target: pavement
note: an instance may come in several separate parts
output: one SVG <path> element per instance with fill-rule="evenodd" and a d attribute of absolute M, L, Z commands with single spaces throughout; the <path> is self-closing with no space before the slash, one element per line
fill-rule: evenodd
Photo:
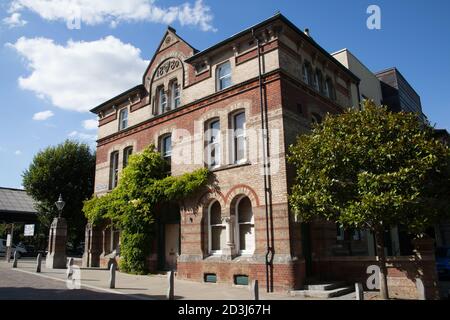
<path fill-rule="evenodd" d="M 116 289 L 109 289 L 109 271 L 105 269 L 79 268 L 79 276 L 74 276 L 81 280 L 74 283 L 66 280 L 66 269 L 47 269 L 43 260 L 41 273 L 35 273 L 36 265 L 35 259 L 23 258 L 18 260 L 18 268 L 12 268 L 12 260 L 9 264 L 4 260 L 0 260 L 0 299 L 37 299 L 68 300 L 78 299 L 101 300 L 126 300 L 130 299 L 149 300 L 165 300 L 168 286 L 167 275 L 151 275 L 139 276 L 116 272 Z M 175 279 L 175 299 L 204 300 L 252 300 L 252 293 L 247 286 L 229 286 L 221 284 L 211 284 Z M 264 293 L 264 288 L 260 288 L 260 300 L 308 300 L 300 297 L 292 297 L 285 293 Z M 355 300 L 355 293 L 351 293 L 335 299 L 342 300 Z M 75 289 L 78 283 L 80 289 Z"/>

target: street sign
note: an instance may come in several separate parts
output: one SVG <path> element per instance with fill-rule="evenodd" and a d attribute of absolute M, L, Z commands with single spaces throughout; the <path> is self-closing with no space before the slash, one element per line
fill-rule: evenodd
<path fill-rule="evenodd" d="M 34 236 L 34 229 L 35 225 L 33 224 L 26 224 L 24 230 L 24 236 Z"/>
<path fill-rule="evenodd" d="M 11 246 L 11 234 L 7 234 L 7 237 L 6 246 L 9 247 Z"/>

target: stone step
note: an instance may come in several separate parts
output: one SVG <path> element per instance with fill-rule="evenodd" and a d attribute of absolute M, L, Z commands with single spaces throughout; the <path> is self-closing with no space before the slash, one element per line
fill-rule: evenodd
<path fill-rule="evenodd" d="M 341 287 L 345 287 L 347 284 L 346 282 L 342 281 L 339 281 L 335 282 L 323 282 L 319 283 L 319 282 L 305 285 L 305 290 L 321 290 L 323 291 L 336 289 Z"/>
<path fill-rule="evenodd" d="M 342 296 L 355 291 L 354 287 L 350 286 L 349 287 L 345 287 L 337 288 L 329 290 L 295 290 L 290 292 L 291 296 L 297 296 L 307 298 L 311 298 L 324 299 Z"/>

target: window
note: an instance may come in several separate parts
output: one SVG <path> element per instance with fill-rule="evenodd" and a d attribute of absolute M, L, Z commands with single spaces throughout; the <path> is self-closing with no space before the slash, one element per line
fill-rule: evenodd
<path fill-rule="evenodd" d="M 221 161 L 220 160 L 220 120 L 214 120 L 208 123 L 206 135 L 207 139 L 207 163 L 208 167 L 213 168 L 220 166 Z"/>
<path fill-rule="evenodd" d="M 222 253 L 222 249 L 225 248 L 226 242 L 226 226 L 222 223 L 221 208 L 219 201 L 215 201 L 210 205 L 208 214 L 209 236 L 209 252 L 212 254 L 218 254 Z"/>
<path fill-rule="evenodd" d="M 337 224 L 336 226 L 337 236 L 338 237 L 336 237 L 338 241 L 343 241 L 344 239 L 344 228 L 341 226 Z"/>
<path fill-rule="evenodd" d="M 329 78 L 327 78 L 324 84 L 324 92 L 325 96 L 326 96 L 331 99 L 334 99 L 334 90 L 332 80 Z"/>
<path fill-rule="evenodd" d="M 319 114 L 315 113 L 312 113 L 311 115 L 311 119 L 313 123 L 320 124 L 322 122 L 322 118 Z"/>
<path fill-rule="evenodd" d="M 306 84 L 311 85 L 311 66 L 308 61 L 303 64 L 302 70 L 303 76 L 303 80 Z"/>
<path fill-rule="evenodd" d="M 123 168 L 127 167 L 129 161 L 129 157 L 132 155 L 133 151 L 133 147 L 128 147 L 124 149 L 123 154 Z"/>
<path fill-rule="evenodd" d="M 233 116 L 233 141 L 234 163 L 242 163 L 246 161 L 246 149 L 245 126 L 246 122 L 245 118 L 245 114 L 246 113 L 242 112 L 237 114 Z"/>
<path fill-rule="evenodd" d="M 227 88 L 231 86 L 232 85 L 231 78 L 231 67 L 230 62 L 226 62 L 217 67 L 217 88 L 219 91 Z"/>
<path fill-rule="evenodd" d="M 180 87 L 177 82 L 178 81 L 173 81 L 171 87 L 172 99 L 171 103 L 172 107 L 172 109 L 178 108 L 180 105 Z"/>
<path fill-rule="evenodd" d="M 314 75 L 314 87 L 317 91 L 322 93 L 323 89 L 322 80 L 323 82 L 322 72 L 320 70 L 316 70 L 315 74 Z"/>
<path fill-rule="evenodd" d="M 110 161 L 110 182 L 109 189 L 111 190 L 115 188 L 116 187 L 118 183 L 119 163 L 119 153 L 120 152 L 116 151 L 112 153 L 111 152 Z"/>
<path fill-rule="evenodd" d="M 248 197 L 242 197 L 237 203 L 237 220 L 238 246 L 240 254 L 253 254 L 255 247 L 255 238 L 254 217 L 251 203 Z"/>
<path fill-rule="evenodd" d="M 167 135 L 161 138 L 161 153 L 163 158 L 170 163 L 171 161 L 172 146 L 171 135 Z"/>
<path fill-rule="evenodd" d="M 119 130 L 122 130 L 127 128 L 128 126 L 128 109 L 126 108 L 122 109 L 121 109 L 119 113 Z"/>
<path fill-rule="evenodd" d="M 158 90 L 158 109 L 160 114 L 165 112 L 167 109 L 167 96 L 165 90 L 164 92 L 164 87 L 160 87 Z"/>

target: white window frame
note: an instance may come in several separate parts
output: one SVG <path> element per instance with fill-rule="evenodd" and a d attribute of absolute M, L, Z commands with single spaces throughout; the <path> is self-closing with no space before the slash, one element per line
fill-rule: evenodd
<path fill-rule="evenodd" d="M 123 168 L 124 168 L 128 165 L 129 161 L 129 157 L 133 154 L 133 146 L 129 146 L 125 148 L 123 152 Z"/>
<path fill-rule="evenodd" d="M 161 146 L 160 151 L 161 149 L 161 154 L 164 159 L 171 158 L 172 156 L 172 135 L 170 134 L 165 134 L 167 135 L 163 135 L 160 140 Z M 170 149 L 171 150 L 167 151 L 166 144 L 166 140 L 169 139 L 170 137 Z"/>
<path fill-rule="evenodd" d="M 181 106 L 181 97 L 180 86 L 179 86 L 177 81 L 175 79 L 171 84 L 171 107 L 173 109 L 175 109 Z"/>
<path fill-rule="evenodd" d="M 232 69 L 230 61 L 227 61 L 217 66 L 216 75 L 216 79 L 217 85 L 216 83 L 217 89 L 217 91 L 221 91 L 230 87 L 233 85 L 232 80 Z M 228 65 L 230 70 L 227 74 L 220 76 L 221 68 L 227 65 Z M 221 84 L 221 80 L 228 78 L 230 79 L 230 85 L 225 87 L 222 87 Z"/>
<path fill-rule="evenodd" d="M 110 157 L 110 185 L 109 183 L 110 190 L 112 190 L 117 187 L 118 183 L 119 173 L 119 151 L 113 151 L 115 152 L 111 152 Z"/>
<path fill-rule="evenodd" d="M 240 255 L 253 255 L 256 249 L 256 235 L 255 220 L 255 216 L 252 205 L 252 218 L 250 222 L 243 223 L 239 223 L 239 205 L 242 199 L 247 198 L 249 199 L 251 206 L 252 204 L 250 198 L 247 197 L 249 196 L 243 195 L 236 201 L 235 210 L 236 215 L 235 224 L 236 222 L 235 231 L 236 229 L 235 236 L 235 240 L 237 251 Z M 241 224 L 252 225 L 253 227 L 253 250 L 241 250 L 240 243 L 240 226 Z"/>
<path fill-rule="evenodd" d="M 239 164 L 246 163 L 247 161 L 247 151 L 246 130 L 246 126 L 247 122 L 246 115 L 245 111 L 241 111 L 233 114 L 232 117 L 231 121 L 233 138 L 232 141 L 232 153 L 233 157 L 232 160 L 233 164 Z M 238 160 L 237 157 L 237 144 L 238 138 L 243 138 L 243 142 L 244 144 L 243 148 L 244 152 L 244 158 Z M 237 133 L 236 124 L 236 120 L 237 116 L 243 114 L 244 118 L 244 125 L 242 131 L 242 132 Z"/>
<path fill-rule="evenodd" d="M 212 169 L 220 167 L 222 162 L 221 159 L 221 126 L 220 119 L 214 118 L 216 119 L 211 119 L 207 124 L 206 136 L 207 140 L 207 158 L 206 156 L 207 164 L 208 168 Z M 213 146 L 215 146 L 215 150 L 216 156 L 215 155 L 216 164 L 212 166 L 212 159 L 211 155 L 213 148 Z M 215 141 L 211 143 L 213 132 L 218 130 L 218 134 Z M 217 122 L 219 125 L 219 129 L 212 129 L 212 125 Z"/>
<path fill-rule="evenodd" d="M 162 114 L 166 112 L 167 110 L 168 103 L 167 94 L 165 91 L 163 86 L 162 86 L 158 88 L 158 106 L 159 114 Z"/>
<path fill-rule="evenodd" d="M 209 204 L 208 209 L 208 253 L 211 255 L 222 255 L 223 251 L 223 250 L 222 246 L 220 250 L 212 250 L 212 231 L 213 227 L 220 227 L 222 228 L 222 232 L 226 232 L 226 226 L 223 222 L 222 215 L 222 207 L 219 201 L 215 200 Z M 211 210 L 212 206 L 217 202 L 219 204 L 221 211 L 221 224 L 216 224 L 212 225 L 211 222 Z"/>
<path fill-rule="evenodd" d="M 119 110 L 119 130 L 123 130 L 127 128 L 128 126 L 128 108 L 123 108 Z"/>

